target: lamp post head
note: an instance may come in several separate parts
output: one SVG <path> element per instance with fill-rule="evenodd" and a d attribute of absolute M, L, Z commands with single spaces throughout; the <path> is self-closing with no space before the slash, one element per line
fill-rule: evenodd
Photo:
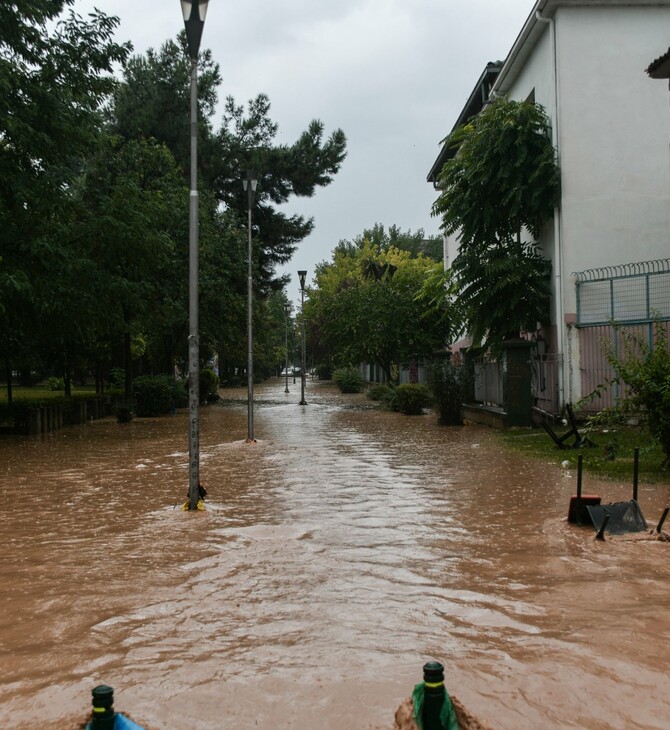
<path fill-rule="evenodd" d="M 289 303 L 284 303 L 284 307 L 285 315 L 288 317 L 290 314 L 292 309 L 292 305 Z"/>
<path fill-rule="evenodd" d="M 256 171 L 252 170 L 247 170 L 246 175 L 242 180 L 243 188 L 248 194 L 248 203 L 250 209 L 253 205 L 254 197 L 258 183 L 258 175 Z"/>
<path fill-rule="evenodd" d="M 302 292 L 304 292 L 305 288 L 305 281 L 307 273 L 306 269 L 305 271 L 298 271 L 298 275 L 300 280 L 300 287 Z"/>
<path fill-rule="evenodd" d="M 206 14 L 209 0 L 181 0 L 181 3 L 188 43 L 189 55 L 192 61 L 197 60 Z"/>

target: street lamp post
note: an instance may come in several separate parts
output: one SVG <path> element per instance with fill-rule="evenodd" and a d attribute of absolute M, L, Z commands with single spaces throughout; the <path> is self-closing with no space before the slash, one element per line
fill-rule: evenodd
<path fill-rule="evenodd" d="M 301 365 L 301 399 L 298 405 L 307 405 L 305 398 L 305 386 L 306 374 L 305 370 L 306 364 L 306 350 L 305 329 L 304 306 L 305 282 L 307 271 L 298 271 L 298 275 L 300 280 L 301 298 L 301 309 L 302 331 Z"/>
<path fill-rule="evenodd" d="M 285 321 L 285 346 L 286 350 L 285 383 L 285 393 L 289 393 L 288 380 L 289 355 L 288 346 L 288 319 L 291 311 L 291 307 L 290 303 L 284 303 Z"/>
<path fill-rule="evenodd" d="M 252 276 L 253 272 L 252 261 L 252 209 L 258 181 L 256 172 L 248 170 L 243 181 L 243 186 L 248 196 L 248 264 L 247 268 L 248 274 L 248 316 L 247 320 L 248 338 L 248 362 L 247 366 L 248 382 L 248 422 L 247 443 L 254 442 L 253 413 L 253 285 Z"/>
<path fill-rule="evenodd" d="M 199 263 L 197 165 L 197 65 L 199 48 L 208 4 L 209 0 L 181 0 L 191 66 L 190 83 L 190 186 L 189 209 L 189 335 L 188 339 L 189 385 L 189 509 L 197 509 L 199 476 L 199 345 L 198 322 L 198 267 Z"/>

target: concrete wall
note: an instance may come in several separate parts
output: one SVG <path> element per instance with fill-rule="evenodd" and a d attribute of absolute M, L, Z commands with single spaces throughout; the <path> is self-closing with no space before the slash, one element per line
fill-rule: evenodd
<path fill-rule="evenodd" d="M 670 40 L 670 5 L 634 6 L 620 4 L 591 6 L 576 4 L 566 7 L 558 2 L 552 22 L 537 21 L 535 45 L 513 79 L 505 79 L 509 97 L 520 101 L 533 93 L 536 101 L 544 106 L 552 125 L 552 139 L 558 151 L 562 182 L 562 198 L 556 221 L 546 226 L 541 240 L 544 253 L 552 262 L 552 324 L 548 337 L 555 342 L 563 364 L 561 378 L 562 400 L 574 401 L 581 397 L 579 338 L 573 326 L 576 310 L 576 287 L 570 274 L 587 269 L 667 257 L 670 250 L 670 122 L 668 84 L 648 78 L 644 70 L 652 60 L 666 51 Z"/>

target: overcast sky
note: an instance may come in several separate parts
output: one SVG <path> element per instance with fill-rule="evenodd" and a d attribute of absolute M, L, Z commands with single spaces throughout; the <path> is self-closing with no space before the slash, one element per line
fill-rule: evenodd
<path fill-rule="evenodd" d="M 314 233 L 301 243 L 290 265 L 281 270 L 292 274 L 289 297 L 298 298 L 297 269 L 307 269 L 310 282 L 317 263 L 331 258 L 332 248 L 342 239 L 351 239 L 376 223 L 438 235 L 440 222 L 429 214 L 436 194 L 425 178 L 439 151 L 439 143 L 449 132 L 487 62 L 505 58 L 533 7 L 533 0 L 258 0 L 254 2 L 210 1 L 201 47 L 209 47 L 222 72 L 221 101 L 228 95 L 243 103 L 262 92 L 270 96 L 272 119 L 279 124 L 278 142 L 291 144 L 315 117 L 324 123 L 326 136 L 339 127 L 348 136 L 347 157 L 330 186 L 318 190 L 312 199 L 296 199 L 286 209 L 315 219 Z M 116 41 L 131 41 L 138 55 L 176 36 L 184 24 L 179 0 L 75 0 L 74 10 L 84 16 L 94 7 L 120 18 Z"/>

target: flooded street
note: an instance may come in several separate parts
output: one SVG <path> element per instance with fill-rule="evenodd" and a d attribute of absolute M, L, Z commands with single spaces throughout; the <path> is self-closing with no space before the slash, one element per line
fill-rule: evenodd
<path fill-rule="evenodd" d="M 1 728 L 72 730 L 88 716 L 91 688 L 102 683 L 115 687 L 115 708 L 151 730 L 281 730 L 389 730 L 397 707 L 420 679 L 423 662 L 434 659 L 444 662 L 447 688 L 496 730 L 583 728 L 594 730 L 670 727 L 670 543 L 613 538 L 595 543 L 593 530 L 567 525 L 564 518 L 577 479 L 563 477 L 559 468 L 499 450 L 495 433 L 482 427 L 442 428 L 432 415 L 412 418 L 377 410 L 364 396 L 341 396 L 328 383 L 307 382 L 307 406 L 299 407 L 300 385 L 277 379 L 255 388 L 255 444 L 246 444 L 246 389 L 221 392 L 228 401 L 201 409 L 201 478 L 209 493 L 206 513 L 180 511 L 187 489 L 187 414 L 122 424 L 108 418 L 36 439 L 0 438 L 0 724 Z M 647 520 L 655 525 L 670 497 L 668 486 L 640 485 L 639 501 Z M 584 479 L 584 492 L 602 494 L 604 502 L 630 499 L 633 487 Z"/>

